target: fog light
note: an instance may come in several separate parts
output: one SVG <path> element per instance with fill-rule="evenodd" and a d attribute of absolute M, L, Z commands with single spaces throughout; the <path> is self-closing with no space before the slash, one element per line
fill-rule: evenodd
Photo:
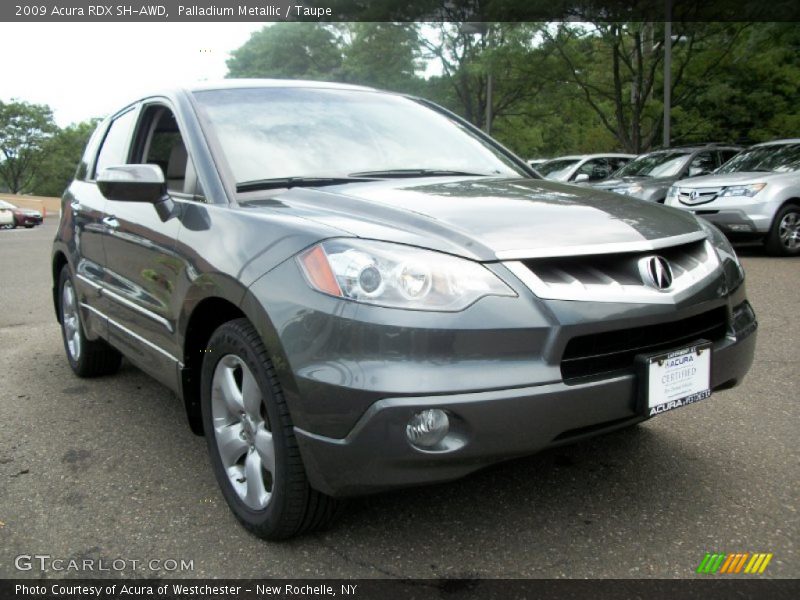
<path fill-rule="evenodd" d="M 406 429 L 407 436 L 410 442 L 418 447 L 430 448 L 435 446 L 442 441 L 449 431 L 449 420 L 447 415 L 443 410 L 437 409 L 428 409 L 416 414 L 410 419 Z"/>
<path fill-rule="evenodd" d="M 731 231 L 740 232 L 752 232 L 752 227 L 747 224 L 730 224 L 728 226 Z"/>

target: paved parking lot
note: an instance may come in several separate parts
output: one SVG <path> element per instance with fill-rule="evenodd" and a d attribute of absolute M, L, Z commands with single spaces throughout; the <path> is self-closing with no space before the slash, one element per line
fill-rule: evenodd
<path fill-rule="evenodd" d="M 455 483 L 391 493 L 355 501 L 334 529 L 281 544 L 263 543 L 240 528 L 218 492 L 201 438 L 193 436 L 185 425 L 183 409 L 170 392 L 128 364 L 113 378 L 80 381 L 69 371 L 51 304 L 49 256 L 56 220 L 34 230 L 0 231 L 0 577 L 43 576 L 36 570 L 17 572 L 13 558 L 21 554 L 47 554 L 54 558 L 125 560 L 124 576 L 263 577 L 691 577 L 706 552 L 774 552 L 766 576 L 800 578 L 798 505 L 800 474 L 799 433 L 800 259 L 773 259 L 756 250 L 743 250 L 750 296 L 761 323 L 755 364 L 745 384 L 701 403 L 664 415 L 636 428 L 494 467 Z M 170 559 L 192 561 L 193 570 L 169 573 Z M 76 576 L 50 569 L 44 576 Z"/>

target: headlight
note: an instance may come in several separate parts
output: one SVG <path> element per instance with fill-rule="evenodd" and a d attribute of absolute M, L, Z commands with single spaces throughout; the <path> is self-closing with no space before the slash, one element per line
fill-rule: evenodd
<path fill-rule="evenodd" d="M 638 184 L 634 184 L 634 185 L 629 186 L 625 192 L 631 195 L 636 195 L 640 194 L 643 190 L 643 186 Z"/>
<path fill-rule="evenodd" d="M 642 192 L 643 188 L 640 184 L 636 184 L 626 186 L 614 188 L 611 190 L 615 193 L 626 195 L 636 195 Z"/>
<path fill-rule="evenodd" d="M 733 247 L 723 233 L 715 226 L 701 218 L 697 218 L 699 223 L 709 236 L 709 240 L 717 253 L 723 268 L 729 289 L 734 290 L 744 279 L 745 275 L 744 270 Z"/>
<path fill-rule="evenodd" d="M 326 294 L 364 303 L 394 308 L 439 311 L 460 311 L 481 298 L 489 295 L 513 297 L 517 294 L 495 275 L 481 264 L 441 253 L 392 243 L 347 239 L 324 241 L 298 255 L 297 262 L 311 287 Z"/>
<path fill-rule="evenodd" d="M 735 186 L 731 186 L 724 188 L 718 196 L 721 197 L 752 197 L 759 193 L 766 185 L 766 183 L 758 183 L 754 184 Z"/>

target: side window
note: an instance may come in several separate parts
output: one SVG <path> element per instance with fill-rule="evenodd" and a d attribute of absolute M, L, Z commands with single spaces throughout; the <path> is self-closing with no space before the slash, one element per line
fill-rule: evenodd
<path fill-rule="evenodd" d="M 592 181 L 604 179 L 610 175 L 610 167 L 605 159 L 593 159 L 583 164 L 577 171 L 573 179 L 577 178 L 578 175 L 584 174 L 588 176 L 588 180 Z"/>
<path fill-rule="evenodd" d="M 714 158 L 711 152 L 702 152 L 697 154 L 691 162 L 689 168 L 689 177 L 707 174 L 713 171 L 716 167 Z"/>
<path fill-rule="evenodd" d="M 93 178 L 96 178 L 97 174 L 107 167 L 119 165 L 127 163 L 128 151 L 130 139 L 130 135 L 136 113 L 136 109 L 131 109 L 114 120 L 107 132 L 98 155 L 94 171 Z"/>
<path fill-rule="evenodd" d="M 623 157 L 610 157 L 609 160 L 611 171 L 613 172 L 619 169 L 628 163 L 631 159 Z"/>
<path fill-rule="evenodd" d="M 194 196 L 198 194 L 198 183 L 194 167 L 178 127 L 174 114 L 166 107 L 158 105 L 148 107 L 140 121 L 140 128 L 137 135 L 138 145 L 135 162 L 158 165 L 162 170 L 167 184 L 167 189 L 172 193 Z"/>
<path fill-rule="evenodd" d="M 729 160 L 739 152 L 737 150 L 727 149 L 719 150 L 720 161 L 719 164 L 721 165 Z"/>

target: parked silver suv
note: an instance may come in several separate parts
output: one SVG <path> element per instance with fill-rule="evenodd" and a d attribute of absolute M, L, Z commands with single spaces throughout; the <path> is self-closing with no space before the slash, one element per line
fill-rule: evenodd
<path fill-rule="evenodd" d="M 667 205 L 685 209 L 714 223 L 731 238 L 762 239 L 769 254 L 780 255 L 800 255 L 800 139 L 786 139 L 756 145 L 742 152 L 718 169 L 714 174 L 679 181 L 670 188 L 666 201 Z"/>

